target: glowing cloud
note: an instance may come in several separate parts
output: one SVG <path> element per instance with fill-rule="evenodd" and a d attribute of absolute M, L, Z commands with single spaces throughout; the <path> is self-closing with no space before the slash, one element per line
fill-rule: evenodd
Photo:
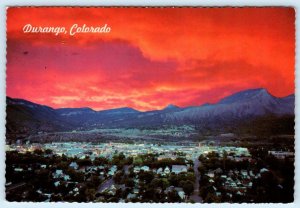
<path fill-rule="evenodd" d="M 114 108 L 127 106 L 142 110 L 160 109 L 171 103 L 181 106 L 200 105 L 207 102 L 216 102 L 222 97 L 244 89 L 264 87 L 276 96 L 284 96 L 294 93 L 295 19 L 295 11 L 289 8 L 166 8 L 10 8 L 7 12 L 7 96 L 25 99 L 57 108 L 62 107 L 90 107 L 96 109 Z M 23 33 L 22 28 L 29 23 L 36 26 L 62 26 L 68 28 L 74 24 L 95 26 L 107 24 L 111 27 L 111 32 L 101 34 L 87 33 L 74 35 L 60 34 Z"/>

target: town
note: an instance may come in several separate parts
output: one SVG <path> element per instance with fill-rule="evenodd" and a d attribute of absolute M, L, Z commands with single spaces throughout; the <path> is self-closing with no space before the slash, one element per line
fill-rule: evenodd
<path fill-rule="evenodd" d="M 281 201 L 288 202 L 293 200 L 293 169 L 294 155 L 293 151 L 285 150 L 267 149 L 263 147 L 244 147 L 238 146 L 216 145 L 210 142 L 205 141 L 181 145 L 173 144 L 162 144 L 141 142 L 137 143 L 119 143 L 115 142 L 101 143 L 73 142 L 31 143 L 6 145 L 6 187 L 7 201 L 43 201 L 48 202 L 52 201 L 101 202 L 188 202 L 192 203 L 221 202 L 274 202 Z"/>

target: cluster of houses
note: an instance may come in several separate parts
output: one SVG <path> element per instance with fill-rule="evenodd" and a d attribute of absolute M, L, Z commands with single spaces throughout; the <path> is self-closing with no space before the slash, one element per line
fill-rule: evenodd
<path fill-rule="evenodd" d="M 183 188 L 179 187 L 170 186 L 163 192 L 166 194 L 167 194 L 173 191 L 176 191 L 181 200 L 187 199 L 186 198 L 187 196 L 186 195 L 184 191 L 183 192 Z"/>
<path fill-rule="evenodd" d="M 148 153 L 158 153 L 157 160 L 170 159 L 174 160 L 178 157 L 183 157 L 186 159 L 196 159 L 201 154 L 206 155 L 212 152 L 218 153 L 219 157 L 223 157 L 225 153 L 227 158 L 234 161 L 251 160 L 251 156 L 247 148 L 240 147 L 216 146 L 203 145 L 195 146 L 159 146 L 151 144 L 136 144 L 108 143 L 96 145 L 86 143 L 51 143 L 43 146 L 31 144 L 12 146 L 7 146 L 7 151 L 16 150 L 20 152 L 33 151 L 37 149 L 52 149 L 54 153 L 60 155 L 65 154 L 71 157 L 75 156 L 79 158 L 85 158 L 88 154 L 92 160 L 95 157 L 102 156 L 110 159 L 115 153 L 122 152 L 126 156 L 133 156 Z M 222 188 L 228 190 L 227 195 L 232 198 L 232 192 L 241 195 L 245 195 L 247 189 L 252 187 L 252 181 L 261 177 L 262 173 L 270 171 L 264 167 L 256 173 L 246 170 L 230 170 L 225 173 L 220 167 L 215 170 L 211 170 L 206 173 L 209 179 L 209 182 L 214 191 L 216 196 L 221 196 L 222 194 L 215 182 L 218 178 L 222 180 Z M 101 179 L 106 179 L 111 178 L 116 174 L 118 170 L 116 165 L 106 165 L 81 167 L 75 162 L 70 162 L 69 167 L 84 174 L 93 173 L 97 173 Z M 167 176 L 172 173 L 177 174 L 188 172 L 190 165 L 176 165 L 154 168 L 152 169 L 148 166 L 134 166 L 133 171 L 136 175 L 142 171 L 146 172 L 151 171 L 156 174 L 162 176 Z M 69 194 L 75 196 L 79 195 L 79 190 L 78 183 L 72 181 L 70 176 L 61 169 L 54 169 L 52 173 L 53 183 L 55 187 L 66 186 L 70 186 Z M 102 191 L 114 196 L 118 189 L 126 190 L 125 184 L 120 185 L 113 183 Z M 279 159 L 283 159 L 289 157 L 293 157 L 295 153 L 286 151 L 269 151 L 269 154 Z M 135 185 L 133 189 L 127 196 L 128 201 L 139 197 L 139 180 L 137 176 L 134 180 Z M 169 186 L 164 192 L 166 194 L 172 191 L 176 191 L 182 200 L 186 198 L 185 194 L 182 188 Z M 34 171 L 34 167 L 13 166 L 15 172 Z M 41 163 L 39 168 L 44 169 L 53 168 Z M 43 192 L 37 189 L 37 192 L 44 195 L 50 200 L 49 194 Z M 178 151 L 183 154 L 181 156 L 177 155 Z"/>
<path fill-rule="evenodd" d="M 226 188 L 224 189 L 231 191 L 226 194 L 230 197 L 232 197 L 231 193 L 235 193 L 239 195 L 245 195 L 245 192 L 246 194 L 248 188 L 252 188 L 253 183 L 253 179 L 257 179 L 261 177 L 261 173 L 262 174 L 269 171 L 268 169 L 264 168 L 262 168 L 259 172 L 255 174 L 252 170 L 248 171 L 249 170 L 229 170 L 226 175 L 221 168 L 217 168 L 216 170 L 211 170 L 207 173 L 205 175 L 209 177 L 209 182 L 212 187 L 214 191 L 216 196 L 221 196 L 221 192 L 218 189 L 215 184 L 215 180 L 219 177 L 222 181 L 222 188 Z"/>
<path fill-rule="evenodd" d="M 136 166 L 133 168 L 133 172 L 135 173 L 139 173 L 141 170 L 146 171 L 151 171 L 159 175 L 163 176 L 167 175 L 171 173 L 180 174 L 178 173 L 183 173 L 188 171 L 188 166 L 184 165 L 172 165 L 170 169 L 167 165 L 165 168 L 161 167 L 157 169 L 156 168 L 151 170 L 150 169 L 148 166 Z"/>
<path fill-rule="evenodd" d="M 230 158 L 230 156 L 241 157 L 251 157 L 251 155 L 248 149 L 248 148 L 241 147 L 223 146 L 200 146 L 201 150 L 201 154 L 203 154 L 205 155 L 211 152 L 215 152 L 221 157 L 223 157 L 223 155 L 226 151 L 226 153 Z"/>
<path fill-rule="evenodd" d="M 172 173 L 176 174 L 185 173 L 187 172 L 188 167 L 185 165 L 172 165 L 171 168 L 167 166 L 168 167 L 163 168 L 161 167 L 157 169 L 152 169 L 148 166 L 137 166 L 133 167 L 133 172 L 136 174 L 140 173 L 142 171 L 146 172 L 150 171 L 161 176 L 166 176 Z M 134 179 L 134 187 L 131 192 L 127 195 L 126 199 L 128 200 L 137 199 L 141 199 L 141 196 L 139 195 L 140 191 L 139 184 L 139 178 L 137 174 Z M 106 194 L 114 196 L 115 194 L 118 189 L 125 190 L 126 188 L 127 187 L 123 184 L 116 184 L 112 183 L 111 185 L 102 190 L 101 189 L 101 193 L 106 193 Z M 178 187 L 170 186 L 164 190 L 164 194 L 167 194 L 172 191 L 176 191 L 179 197 L 183 200 L 187 197 L 186 196 L 182 188 Z M 155 192 L 160 193 L 163 191 L 161 188 L 157 188 Z M 125 201 L 121 198 L 119 202 L 123 202 Z"/>
<path fill-rule="evenodd" d="M 54 154 L 61 155 L 65 155 L 69 157 L 85 158 L 85 156 L 89 156 L 92 159 L 99 156 L 108 158 L 112 158 L 115 153 L 122 152 L 126 156 L 137 156 L 141 154 L 148 154 L 150 153 L 159 155 L 158 160 L 169 158 L 176 159 L 176 154 L 179 152 L 183 153 L 183 157 L 189 160 L 197 158 L 199 154 L 206 150 L 211 151 L 207 146 L 202 146 L 200 147 L 196 145 L 193 146 L 189 145 L 184 146 L 180 145 L 166 145 L 144 144 L 146 143 L 138 144 L 112 143 L 107 143 L 95 144 L 89 143 L 67 142 L 52 142 L 54 143 L 38 144 L 28 144 L 16 145 L 14 144 L 6 146 L 6 150 L 9 151 L 16 150 L 22 153 L 35 151 L 33 150 L 38 149 L 49 149 L 53 150 Z"/>

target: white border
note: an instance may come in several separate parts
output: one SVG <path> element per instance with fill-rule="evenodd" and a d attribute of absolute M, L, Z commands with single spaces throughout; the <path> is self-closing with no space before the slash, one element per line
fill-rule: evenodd
<path fill-rule="evenodd" d="M 300 147 L 299 136 L 300 130 L 299 119 L 300 111 L 299 104 L 300 106 L 299 89 L 300 85 L 299 74 L 299 41 L 296 41 L 296 61 L 295 82 L 296 106 L 295 110 L 296 114 L 296 129 L 295 146 L 296 156 L 295 179 L 296 183 L 295 188 L 295 199 L 294 203 L 288 204 L 183 204 L 162 204 L 132 203 L 128 204 L 112 203 L 102 204 L 104 203 L 14 203 L 5 201 L 5 192 L 4 188 L 5 180 L 5 154 L 4 150 L 5 140 L 5 97 L 6 85 L 5 87 L 6 53 L 6 7 L 9 6 L 239 6 L 293 6 L 296 10 L 296 40 L 299 40 L 299 28 L 300 24 L 299 19 L 299 15 L 297 11 L 300 7 L 300 1 L 286 0 L 234 0 L 182 0 L 146 0 L 142 1 L 128 0 L 101 0 L 103 1 L 91 0 L 87 1 L 81 0 L 0 0 L 0 83 L 0 166 L 0 207 L 20 207 L 24 208 L 39 207 L 62 207 L 66 208 L 73 207 L 100 207 L 105 208 L 117 206 L 121 208 L 126 207 L 138 207 L 142 206 L 149 207 L 164 207 L 168 206 L 173 207 L 224 207 L 228 208 L 235 207 L 279 207 L 291 207 L 295 208 L 300 206 L 300 153 L 299 155 Z"/>

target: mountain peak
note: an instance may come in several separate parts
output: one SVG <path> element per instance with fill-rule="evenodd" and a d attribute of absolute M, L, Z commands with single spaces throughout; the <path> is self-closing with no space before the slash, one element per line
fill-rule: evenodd
<path fill-rule="evenodd" d="M 97 111 L 99 112 L 114 113 L 135 113 L 140 112 L 132 108 L 128 107 L 119 107 L 121 108 L 116 108 L 103 110 Z"/>
<path fill-rule="evenodd" d="M 267 99 L 274 97 L 264 88 L 257 88 L 255 89 L 251 89 L 238 92 L 231 95 L 220 100 L 219 104 L 230 104 L 235 102 L 247 100 L 252 99 L 262 98 Z"/>
<path fill-rule="evenodd" d="M 210 104 L 212 103 L 205 103 L 201 105 L 201 107 L 208 106 L 212 105 Z"/>
<path fill-rule="evenodd" d="M 173 104 L 171 104 L 167 105 L 164 109 L 163 107 L 163 110 L 170 110 L 179 109 L 179 107 Z"/>

